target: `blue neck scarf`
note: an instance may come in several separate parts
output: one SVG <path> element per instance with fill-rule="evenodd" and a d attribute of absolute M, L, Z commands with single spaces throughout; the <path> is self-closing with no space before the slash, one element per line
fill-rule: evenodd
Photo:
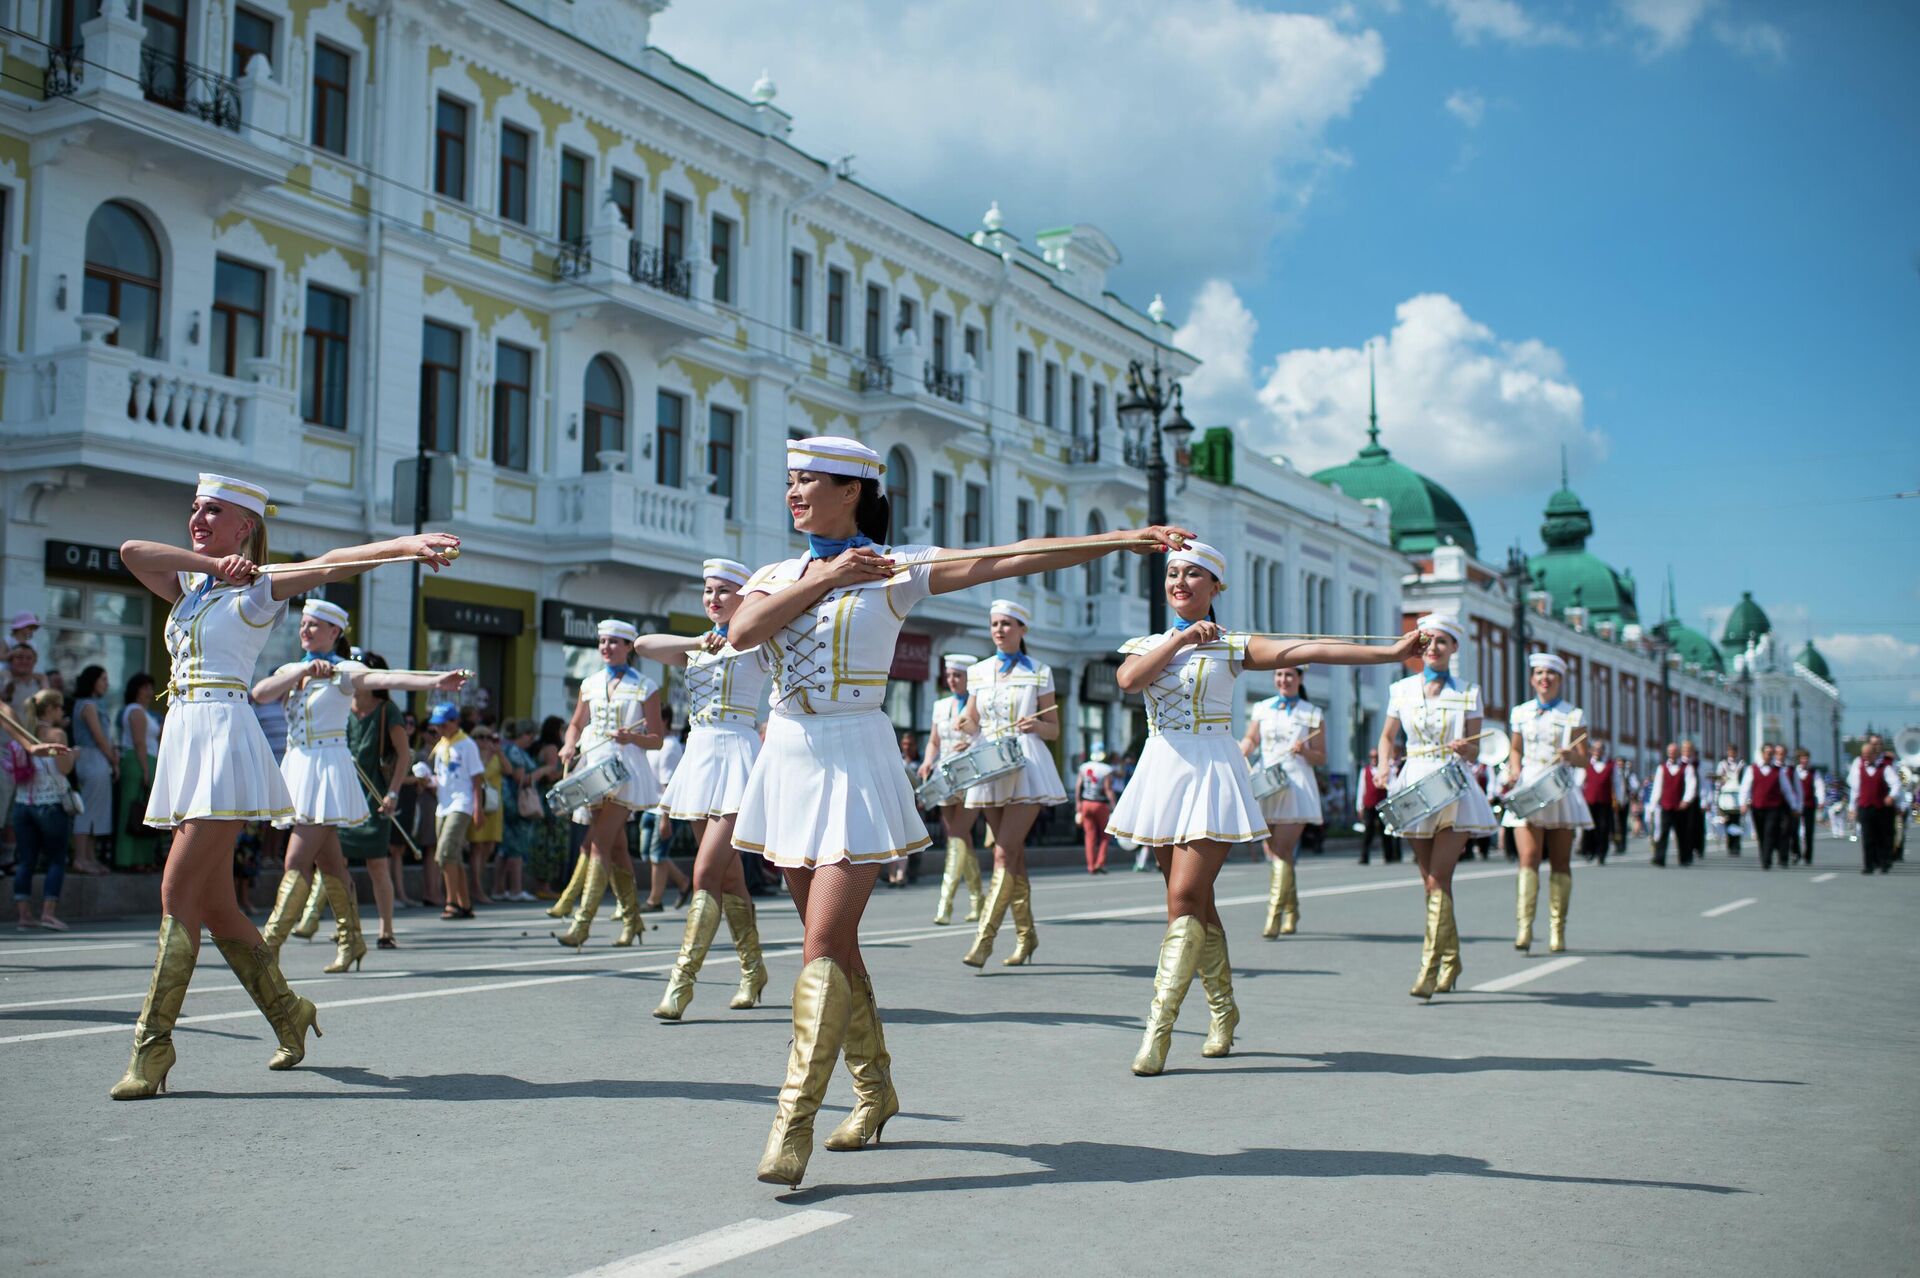
<path fill-rule="evenodd" d="M 1448 679 L 1449 675 L 1447 671 L 1423 666 L 1423 683 L 1443 682 Z"/>
<path fill-rule="evenodd" d="M 1299 698 L 1295 696 L 1276 695 L 1275 699 L 1276 703 L 1283 709 L 1291 712 L 1299 702 Z"/>
<path fill-rule="evenodd" d="M 1010 673 L 1016 666 L 1020 666 L 1031 669 L 1032 663 L 1025 653 L 1016 652 L 1002 652 L 997 654 L 1000 664 L 999 673 L 1003 675 Z"/>
<path fill-rule="evenodd" d="M 1551 711 L 1561 703 L 1561 698 L 1556 698 L 1551 701 L 1547 701 L 1536 697 L 1536 704 L 1541 712 Z"/>
<path fill-rule="evenodd" d="M 957 706 L 960 710 L 964 710 L 967 706 L 970 695 L 970 691 L 964 691 L 954 694 Z"/>
<path fill-rule="evenodd" d="M 629 673 L 631 669 L 630 664 L 614 665 L 610 664 L 605 666 L 605 670 L 610 680 L 617 682 L 623 680 Z"/>
<path fill-rule="evenodd" d="M 301 656 L 302 663 L 308 663 L 319 660 L 331 660 L 330 655 L 325 653 L 303 650 Z"/>
<path fill-rule="evenodd" d="M 713 628 L 715 633 L 724 639 L 728 637 L 730 623 L 726 622 L 715 623 Z"/>
<path fill-rule="evenodd" d="M 850 548 L 875 545 L 872 539 L 860 533 L 844 539 L 826 538 L 809 533 L 807 537 L 809 544 L 809 557 L 817 559 L 829 559 L 837 556 Z"/>
<path fill-rule="evenodd" d="M 1195 623 L 1198 619 L 1192 619 L 1176 618 L 1173 629 L 1178 633 L 1185 630 Z"/>

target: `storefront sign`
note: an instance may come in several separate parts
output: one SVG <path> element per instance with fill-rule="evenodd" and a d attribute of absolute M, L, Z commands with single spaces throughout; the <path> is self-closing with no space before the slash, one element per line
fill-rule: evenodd
<path fill-rule="evenodd" d="M 119 548 L 61 541 L 50 540 L 45 543 L 45 573 L 50 576 L 81 577 L 133 580 L 133 576 L 120 560 Z"/>
<path fill-rule="evenodd" d="M 431 597 L 423 599 L 423 616 L 428 629 L 450 632 L 511 637 L 519 636 L 525 628 L 524 615 L 519 609 Z"/>
<path fill-rule="evenodd" d="M 579 647 L 597 647 L 597 626 L 600 619 L 618 618 L 632 621 L 640 633 L 657 633 L 667 630 L 667 619 L 656 615 L 636 615 L 623 609 L 576 605 L 550 599 L 541 602 L 540 634 L 542 639 Z"/>
<path fill-rule="evenodd" d="M 929 635 L 902 633 L 898 639 L 889 674 L 890 678 L 912 681 L 925 681 L 930 677 L 933 640 Z"/>

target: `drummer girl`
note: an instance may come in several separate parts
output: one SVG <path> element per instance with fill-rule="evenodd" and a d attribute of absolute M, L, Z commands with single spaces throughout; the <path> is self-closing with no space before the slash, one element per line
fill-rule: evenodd
<path fill-rule="evenodd" d="M 1390 770 L 1398 754 L 1397 740 L 1404 730 L 1408 750 L 1388 806 L 1428 778 L 1446 771 L 1450 761 L 1478 759 L 1482 713 L 1479 686 L 1460 683 L 1448 669 L 1465 636 L 1456 616 L 1434 612 L 1418 619 L 1416 630 L 1427 637 L 1422 673 L 1397 680 L 1390 689 L 1387 718 L 1378 744 L 1379 758 Z M 1460 768 L 1456 778 L 1464 783 L 1456 792 L 1446 780 L 1427 783 L 1447 788 L 1430 811 L 1394 830 L 1412 848 L 1426 888 L 1426 923 L 1421 966 L 1410 995 L 1424 999 L 1453 989 L 1462 969 L 1451 888 L 1454 868 L 1470 837 L 1491 834 L 1497 826 L 1485 792 Z"/>
<path fill-rule="evenodd" d="M 983 903 L 981 876 L 971 837 L 976 815 L 966 806 L 964 790 L 954 794 L 939 809 L 946 842 L 946 859 L 933 922 L 943 926 L 949 924 L 953 899 L 961 882 L 965 881 L 971 902 L 964 921 L 978 921 Z M 918 774 L 923 781 L 930 779 L 936 767 L 970 749 L 977 738 L 962 730 L 959 721 L 970 701 L 969 670 L 978 660 L 967 654 L 949 653 L 943 659 L 943 677 L 949 693 L 935 702 L 927 749 Z"/>
<path fill-rule="evenodd" d="M 563 946 L 582 947 L 610 881 L 619 906 L 622 929 L 614 945 L 630 947 L 644 929 L 625 829 L 632 813 L 658 805 L 660 788 L 644 752 L 659 746 L 665 736 L 657 685 L 630 665 L 638 632 L 629 621 L 603 618 L 597 625 L 598 650 L 605 667 L 583 679 L 576 708 L 567 727 L 559 758 L 569 772 L 592 770 L 613 759 L 624 767 L 625 777 L 573 812 L 573 822 L 588 826 L 585 843 L 588 864 L 582 892 L 568 930 L 554 936 Z"/>
<path fill-rule="evenodd" d="M 364 570 L 343 565 L 371 560 L 422 561 L 437 571 L 457 553 L 458 539 L 445 533 L 420 534 L 332 551 L 269 576 L 259 571 L 267 556 L 267 492 L 256 484 L 202 473 L 187 521 L 189 549 L 134 539 L 121 546 L 121 562 L 154 594 L 172 604 L 164 633 L 171 660 L 166 731 L 163 735 L 144 823 L 175 831 L 161 883 L 162 911 L 154 972 L 135 1030 L 135 1043 L 127 1072 L 109 1093 L 116 1100 L 152 1097 L 161 1091 L 176 1057 L 171 1035 L 197 959 L 203 926 L 275 1033 L 279 1045 L 268 1068 L 289 1070 L 304 1058 L 306 1031 L 319 1033 L 314 1005 L 289 990 L 272 952 L 237 904 L 231 882 L 234 848 L 245 823 L 290 818 L 295 808 L 248 697 L 255 664 L 288 599 Z"/>
<path fill-rule="evenodd" d="M 1127 655 L 1116 675 L 1120 689 L 1146 698 L 1149 736 L 1132 777 L 1111 815 L 1108 833 L 1151 847 L 1166 879 L 1168 928 L 1160 948 L 1153 1000 L 1144 1039 L 1131 1067 L 1135 1075 L 1157 1075 L 1163 1070 L 1174 1023 L 1196 970 L 1206 988 L 1211 1021 L 1202 1056 L 1227 1056 L 1239 1015 L 1233 998 L 1226 938 L 1214 899 L 1214 884 L 1233 844 L 1261 840 L 1268 834 L 1246 765 L 1231 736 L 1235 679 L 1241 671 L 1295 668 L 1313 662 L 1336 665 L 1376 664 L 1407 659 L 1418 653 L 1422 637 L 1413 633 L 1392 646 L 1375 647 L 1331 641 L 1295 641 L 1224 631 L 1214 618 L 1214 603 L 1227 586 L 1225 556 L 1207 544 L 1191 541 L 1168 555 L 1164 591 L 1177 620 L 1168 632 L 1131 639 L 1119 649 Z"/>
<path fill-rule="evenodd" d="M 1550 865 L 1550 951 L 1565 950 L 1565 927 L 1571 892 L 1571 853 L 1575 831 L 1592 828 L 1591 814 L 1577 780 L 1560 798 L 1522 819 L 1510 807 L 1502 824 L 1513 831 L 1519 858 L 1516 949 L 1530 951 L 1543 852 Z M 1547 652 L 1529 656 L 1530 682 L 1538 698 L 1514 708 L 1510 716 L 1511 744 L 1506 775 L 1517 778 L 1515 792 L 1540 781 L 1558 765 L 1584 770 L 1587 757 L 1584 712 L 1560 699 L 1567 668 L 1563 658 Z"/>
<path fill-rule="evenodd" d="M 1014 741 L 1019 749 L 1019 766 L 1005 774 L 968 787 L 964 798 L 968 811 L 984 811 L 994 842 L 994 871 L 980 916 L 976 940 L 962 961 L 976 969 L 985 965 L 1001 922 L 1011 908 L 1017 941 L 1003 965 L 1025 965 L 1037 948 L 1037 929 L 1033 921 L 1024 843 L 1042 807 L 1067 802 L 1064 786 L 1046 743 L 1060 736 L 1052 669 L 1027 655 L 1025 640 L 1031 613 L 1016 601 L 997 599 L 990 604 L 989 630 L 997 651 L 993 657 L 973 665 L 968 672 L 969 701 L 959 720 L 960 731 L 991 741 Z"/>
<path fill-rule="evenodd" d="M 1270 890 L 1267 916 L 1262 935 L 1266 939 L 1295 932 L 1300 914 L 1295 871 L 1295 852 L 1305 827 L 1322 822 L 1316 769 L 1327 762 L 1323 711 L 1305 700 L 1303 670 L 1295 665 L 1274 670 L 1275 696 L 1258 703 L 1250 710 L 1248 731 L 1241 745 L 1242 754 L 1258 759 L 1258 768 L 1283 768 L 1286 785 L 1262 800 L 1262 812 L 1270 830 L 1264 847 L 1270 864 Z"/>
<path fill-rule="evenodd" d="M 348 746 L 347 726 L 356 690 L 455 691 L 465 683 L 465 672 L 434 674 L 372 670 L 359 662 L 333 659 L 350 620 L 346 609 L 330 602 L 314 598 L 304 603 L 299 629 L 302 659 L 282 666 L 253 686 L 252 699 L 260 703 L 286 700 L 287 740 L 280 771 L 292 798 L 293 813 L 275 824 L 293 829 L 274 907 L 262 937 L 276 956 L 307 905 L 316 868 L 324 874 L 324 890 L 337 923 L 335 960 L 323 970 L 340 973 L 359 963 L 368 950 L 361 933 L 354 882 L 340 848 L 339 829 L 368 821 L 368 782 L 363 782 Z M 382 804 L 383 816 L 398 797 Z"/>
<path fill-rule="evenodd" d="M 809 537 L 808 554 L 760 568 L 749 581 L 728 633 L 735 647 L 771 646 L 777 683 L 765 741 L 740 807 L 733 842 L 781 866 L 804 927 L 803 965 L 793 993 L 792 1051 L 758 1176 L 762 1182 L 798 1186 L 812 1151 L 813 1121 L 844 1043 L 854 1083 L 856 1106 L 827 1142 L 829 1149 L 853 1149 L 874 1140 L 899 1106 L 872 988 L 857 942 L 859 922 L 881 865 L 922 849 L 930 842 L 883 706 L 890 662 L 906 615 L 922 600 L 997 579 L 1070 567 L 1143 541 L 1172 545 L 1185 535 L 1168 527 L 1109 533 L 1086 542 L 1036 538 L 935 563 L 935 547 L 881 545 L 890 525 L 879 454 L 849 437 L 814 437 L 788 443 L 786 496 L 796 530 Z"/>
<path fill-rule="evenodd" d="M 679 1020 L 694 996 L 695 980 L 724 915 L 741 968 L 741 983 L 729 1006 L 739 1011 L 756 1006 L 769 977 L 760 950 L 756 917 L 733 836 L 739 806 L 760 747 L 759 713 L 772 665 L 764 645 L 742 652 L 729 643 L 729 627 L 750 574 L 742 563 L 717 557 L 703 564 L 703 606 L 715 629 L 690 641 L 671 636 L 646 636 L 641 644 L 678 644 L 679 650 L 657 656 L 665 664 L 685 667 L 689 732 L 685 752 L 666 788 L 661 805 L 670 820 L 691 823 L 698 848 L 692 874 L 693 891 L 679 955 L 665 993 L 652 1015 L 663 1020 Z"/>

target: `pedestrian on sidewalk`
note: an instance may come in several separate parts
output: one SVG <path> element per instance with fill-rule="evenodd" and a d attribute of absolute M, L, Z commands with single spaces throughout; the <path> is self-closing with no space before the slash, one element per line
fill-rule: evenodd
<path fill-rule="evenodd" d="M 44 745 L 60 748 L 58 753 L 41 751 L 29 756 L 19 742 L 9 742 L 9 757 L 30 760 L 30 773 L 24 776 L 15 770 L 16 798 L 13 810 L 16 856 L 14 897 L 20 929 L 41 928 L 57 931 L 69 930 L 56 913 L 65 874 L 70 826 L 69 804 L 74 795 L 70 780 L 75 768 L 75 752 L 65 749 L 68 743 L 63 694 L 44 688 L 29 699 L 33 735 Z M 36 920 L 31 908 L 33 876 L 44 865 L 41 912 Z"/>

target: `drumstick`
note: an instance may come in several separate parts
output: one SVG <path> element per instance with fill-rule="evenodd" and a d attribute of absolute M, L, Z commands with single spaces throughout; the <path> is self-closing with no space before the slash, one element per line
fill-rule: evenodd
<path fill-rule="evenodd" d="M 419 847 L 399 822 L 389 816 L 393 829 L 400 834 L 403 840 L 417 858 L 425 859 Z M 369 799 L 377 798 L 379 790 L 367 775 L 356 757 L 353 764 L 363 784 L 368 790 Z"/>
<path fill-rule="evenodd" d="M 33 745 L 41 745 L 46 744 L 19 721 L 4 704 L 0 704 L 0 718 L 4 718 L 6 724 L 23 736 Z"/>
<path fill-rule="evenodd" d="M 426 562 L 437 557 L 451 561 L 459 557 L 460 551 L 457 546 L 432 555 L 413 555 L 323 564 L 302 562 L 261 565 L 256 568 L 262 576 L 299 571 L 326 570 L 342 568 L 368 568 L 397 563 Z"/>

